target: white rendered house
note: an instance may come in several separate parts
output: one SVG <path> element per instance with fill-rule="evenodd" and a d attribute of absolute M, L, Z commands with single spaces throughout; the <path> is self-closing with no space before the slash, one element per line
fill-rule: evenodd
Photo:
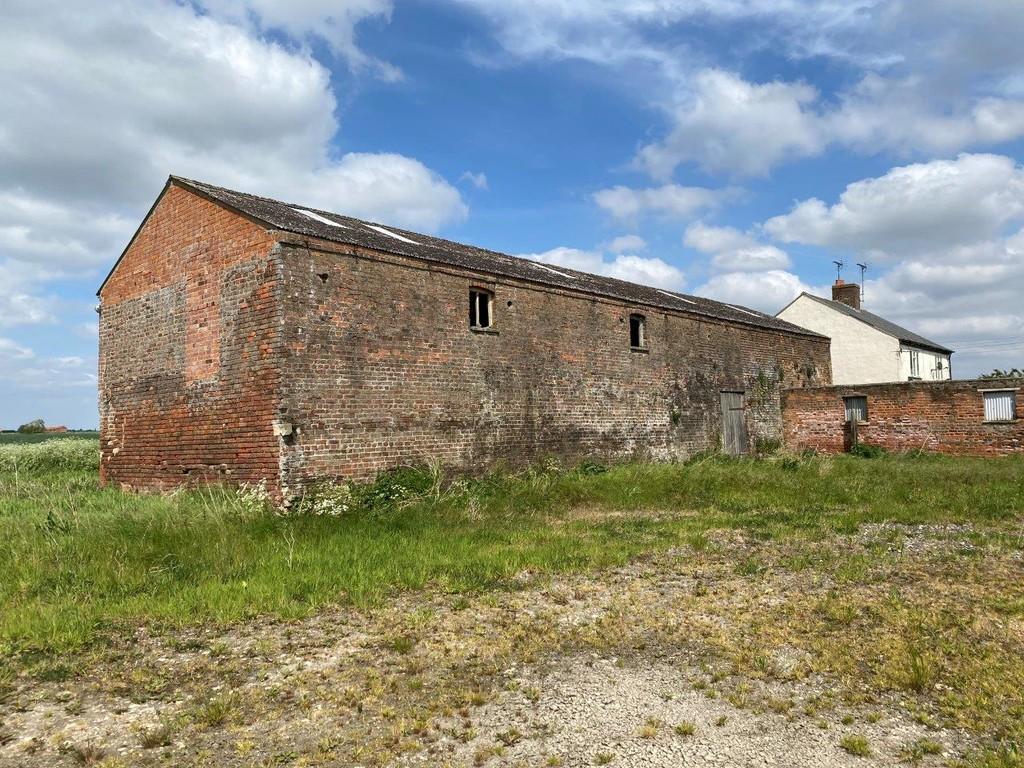
<path fill-rule="evenodd" d="M 775 316 L 781 319 L 831 338 L 833 384 L 848 385 L 920 380 L 931 381 L 951 379 L 950 358 L 954 351 L 860 308 L 860 285 L 837 280 L 832 289 L 832 301 L 804 292 Z"/>

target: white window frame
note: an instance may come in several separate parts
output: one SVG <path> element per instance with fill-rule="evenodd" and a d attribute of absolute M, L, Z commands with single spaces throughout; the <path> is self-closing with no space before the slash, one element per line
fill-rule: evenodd
<path fill-rule="evenodd" d="M 911 349 L 909 350 L 910 366 L 910 377 L 915 378 L 920 378 L 920 355 L 919 351 Z"/>
<path fill-rule="evenodd" d="M 996 388 L 994 389 L 985 389 L 979 390 L 983 396 L 984 419 L 984 423 L 990 423 L 994 424 L 1005 423 L 1011 423 L 1017 420 L 1017 393 L 1020 388 Z M 989 403 L 994 402 L 999 395 L 1003 395 L 1009 397 L 1009 404 L 1010 418 L 990 418 L 990 413 L 996 409 L 994 408 L 990 410 Z"/>

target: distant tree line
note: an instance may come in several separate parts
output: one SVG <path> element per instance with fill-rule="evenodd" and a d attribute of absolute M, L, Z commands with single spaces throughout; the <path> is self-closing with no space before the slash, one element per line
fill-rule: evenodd
<path fill-rule="evenodd" d="M 46 431 L 46 427 L 43 419 L 36 419 L 18 427 L 18 432 L 27 434 L 32 433 L 41 433 Z"/>
<path fill-rule="evenodd" d="M 995 369 L 990 373 L 982 375 L 980 378 L 987 379 L 1024 378 L 1024 370 L 1015 367 L 1007 370 Z"/>

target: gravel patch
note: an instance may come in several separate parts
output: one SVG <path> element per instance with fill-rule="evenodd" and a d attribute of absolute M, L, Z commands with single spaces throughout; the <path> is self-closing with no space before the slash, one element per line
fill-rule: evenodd
<path fill-rule="evenodd" d="M 668 665 L 621 666 L 607 659 L 589 664 L 572 659 L 524 689 L 541 692 L 533 702 L 520 691 L 506 693 L 480 710 L 473 723 L 479 736 L 466 744 L 451 748 L 457 765 L 469 765 L 492 746 L 515 740 L 492 763 L 496 765 L 536 764 L 537 757 L 552 758 L 552 764 L 577 767 L 603 763 L 630 767 L 725 766 L 737 768 L 772 766 L 800 766 L 808 768 L 853 768 L 857 766 L 890 766 L 900 762 L 900 749 L 920 738 L 936 739 L 936 733 L 906 719 L 892 714 L 872 723 L 861 717 L 849 725 L 832 724 L 824 728 L 810 718 L 747 711 L 693 689 L 679 668 Z M 863 735 L 873 752 L 867 757 L 850 755 L 839 745 L 844 736 Z"/>

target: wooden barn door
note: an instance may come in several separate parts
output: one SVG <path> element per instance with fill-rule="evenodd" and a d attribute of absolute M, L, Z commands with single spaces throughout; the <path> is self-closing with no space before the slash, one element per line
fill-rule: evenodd
<path fill-rule="evenodd" d="M 736 456 L 746 454 L 748 443 L 744 409 L 744 392 L 721 392 L 723 449 L 727 454 Z"/>

